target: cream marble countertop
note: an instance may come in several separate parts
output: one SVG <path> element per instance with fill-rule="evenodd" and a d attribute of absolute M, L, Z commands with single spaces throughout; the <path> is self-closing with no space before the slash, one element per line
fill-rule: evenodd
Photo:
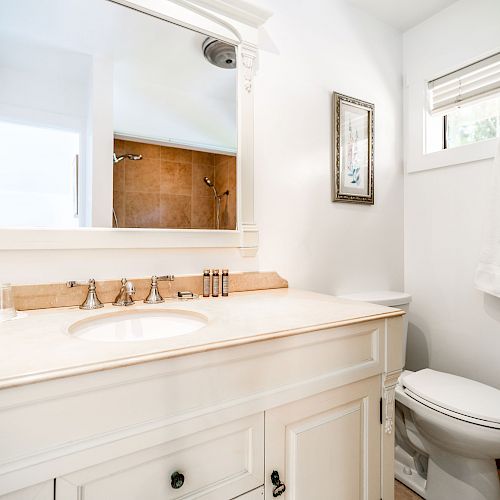
<path fill-rule="evenodd" d="M 320 329 L 357 323 L 368 320 L 403 315 L 401 310 L 378 305 L 341 299 L 332 296 L 285 288 L 263 291 L 234 293 L 228 297 L 208 298 L 186 301 L 172 300 L 156 305 L 147 305 L 139 302 L 127 308 L 118 308 L 108 304 L 102 310 L 84 311 L 76 307 L 58 308 L 28 311 L 20 318 L 0 323 L 0 389 L 146 362 L 303 333 Z M 137 342 L 95 342 L 79 339 L 67 333 L 67 327 L 74 322 L 103 314 L 132 308 L 149 310 L 156 309 L 188 310 L 203 314 L 209 319 L 207 325 L 194 332 L 175 337 Z"/>

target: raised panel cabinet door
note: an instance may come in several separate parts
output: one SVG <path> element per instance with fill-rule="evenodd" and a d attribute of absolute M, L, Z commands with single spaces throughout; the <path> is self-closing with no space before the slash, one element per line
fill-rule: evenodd
<path fill-rule="evenodd" d="M 379 500 L 381 487 L 380 466 L 380 447 L 381 429 L 379 413 L 380 389 L 380 378 L 377 376 L 278 407 L 265 413 L 265 484 L 266 500 L 273 499 L 273 491 L 276 495 L 281 491 L 285 491 L 277 498 L 290 500 Z"/>
<path fill-rule="evenodd" d="M 43 483 L 39 484 L 29 487 L 10 493 L 4 495 L 0 495 L 0 500 L 54 500 L 54 481 L 50 480 Z"/>
<path fill-rule="evenodd" d="M 254 415 L 199 432 L 124 456 L 57 478 L 56 483 L 56 500 L 164 500 L 188 500 L 192 499 L 215 500 L 229 500 L 261 486 L 264 479 L 264 413 Z"/>

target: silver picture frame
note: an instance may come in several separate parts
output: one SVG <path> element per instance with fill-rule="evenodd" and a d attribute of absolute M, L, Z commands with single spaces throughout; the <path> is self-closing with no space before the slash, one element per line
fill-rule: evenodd
<path fill-rule="evenodd" d="M 374 205 L 374 104 L 342 94 L 333 92 L 333 148 L 334 152 L 332 166 L 332 202 L 339 202 Z"/>

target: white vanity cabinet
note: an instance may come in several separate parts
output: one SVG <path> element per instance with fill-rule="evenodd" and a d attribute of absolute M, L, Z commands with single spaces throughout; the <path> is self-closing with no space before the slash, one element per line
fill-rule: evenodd
<path fill-rule="evenodd" d="M 394 388 L 401 369 L 402 317 L 390 316 L 367 321 L 360 321 L 322 329 L 307 329 L 290 335 L 273 334 L 263 339 L 255 338 L 224 349 L 205 350 L 182 356 L 0 390 L 0 500 L 49 500 L 44 496 L 30 496 L 22 489 L 55 482 L 55 500 L 162 500 L 166 499 L 245 500 L 272 499 L 275 486 L 270 479 L 275 470 L 287 489 L 279 498 L 287 500 L 325 500 L 333 498 L 353 500 L 393 500 L 393 432 Z"/>

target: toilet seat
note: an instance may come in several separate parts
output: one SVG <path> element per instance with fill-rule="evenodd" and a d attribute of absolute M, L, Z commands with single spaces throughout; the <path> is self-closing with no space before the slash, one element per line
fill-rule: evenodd
<path fill-rule="evenodd" d="M 424 369 L 417 372 L 407 372 L 402 375 L 401 382 L 404 392 L 407 396 L 439 412 L 460 420 L 481 426 L 500 429 L 500 391 L 484 384 L 453 375 L 428 369 Z"/>

